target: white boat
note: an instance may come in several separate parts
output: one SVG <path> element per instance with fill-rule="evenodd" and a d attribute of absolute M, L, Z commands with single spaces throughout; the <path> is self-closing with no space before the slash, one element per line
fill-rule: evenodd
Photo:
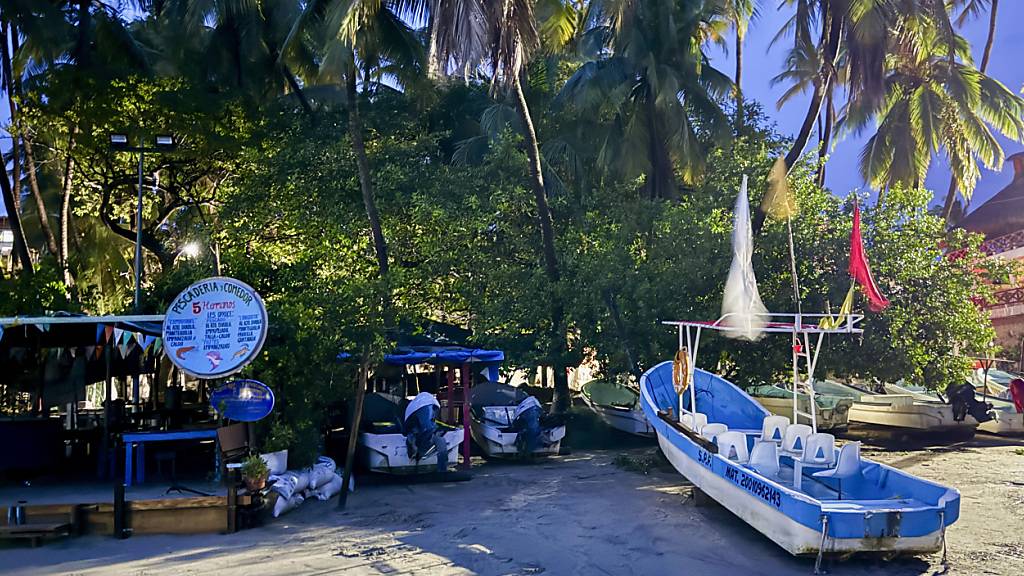
<path fill-rule="evenodd" d="M 719 376 L 694 368 L 702 330 L 731 330 L 722 320 L 715 322 L 669 322 L 678 326 L 680 347 L 688 362 L 683 368 L 667 360 L 646 372 L 641 379 L 641 405 L 656 431 L 660 447 L 674 467 L 697 488 L 789 552 L 800 555 L 844 554 L 860 552 L 882 552 L 887 554 L 936 552 L 945 546 L 945 528 L 958 519 L 960 496 L 957 490 L 860 457 L 860 442 L 850 442 L 837 449 L 833 435 L 815 432 L 812 425 L 791 424 L 785 416 L 774 416 L 738 387 Z M 818 334 L 817 348 L 824 333 L 861 333 L 858 324 L 862 317 L 851 314 L 841 327 L 829 330 L 805 322 L 809 315 L 788 315 L 789 323 L 772 321 L 765 331 L 804 336 L 804 342 L 813 343 L 807 335 Z M 794 361 L 805 360 L 808 370 L 798 378 L 812 381 L 817 355 L 804 345 L 804 355 Z M 799 412 L 794 397 L 794 412 Z"/>
<path fill-rule="evenodd" d="M 849 422 L 873 426 L 932 432 L 958 432 L 970 433 L 978 426 L 978 422 L 969 417 L 961 421 L 954 420 L 953 406 L 937 399 L 928 399 L 909 393 L 890 393 L 886 394 L 865 395 L 851 406 L 849 413 Z"/>
<path fill-rule="evenodd" d="M 649 438 L 654 438 L 654 431 L 640 407 L 639 400 L 639 392 L 623 384 L 606 380 L 593 380 L 582 386 L 580 395 L 586 405 L 606 424 L 611 427 L 627 433 Z"/>
<path fill-rule="evenodd" d="M 363 417 L 357 445 L 360 461 L 369 471 L 397 475 L 420 474 L 439 472 L 439 445 L 444 447 L 444 471 L 457 463 L 459 447 L 464 440 L 464 430 L 434 421 L 435 410 L 428 419 L 438 429 L 427 433 L 442 437 L 443 443 L 431 443 L 430 447 L 420 450 L 410 438 L 413 433 L 410 418 L 417 409 L 425 407 L 436 407 L 438 403 L 432 394 L 424 392 L 409 400 L 403 417 L 400 397 L 379 393 L 367 394 L 364 401 Z"/>
<path fill-rule="evenodd" d="M 519 388 L 504 384 L 489 381 L 473 386 L 470 390 L 470 429 L 472 438 L 488 457 L 515 457 L 557 455 L 566 432 L 566 428 L 560 417 L 550 417 L 544 414 L 539 401 Z"/>
<path fill-rule="evenodd" d="M 815 401 L 816 405 L 815 416 L 817 429 L 839 431 L 846 429 L 848 425 L 848 413 L 853 402 L 852 398 L 824 393 L 815 382 Z M 775 385 L 762 385 L 748 389 L 747 393 L 773 414 L 786 416 L 792 413 L 792 392 Z M 798 400 L 799 411 L 810 414 L 809 395 L 802 393 L 798 393 Z M 798 417 L 798 423 L 810 424 L 809 417 Z"/>
<path fill-rule="evenodd" d="M 1016 436 L 1024 434 L 1024 414 L 1017 412 L 1013 402 L 996 397 L 983 396 L 982 401 L 991 405 L 990 413 L 993 419 L 977 424 L 977 429 L 992 434 Z M 904 385 L 900 386 L 892 385 L 887 385 L 887 388 L 913 395 L 923 400 L 940 401 L 938 395 L 919 386 Z"/>

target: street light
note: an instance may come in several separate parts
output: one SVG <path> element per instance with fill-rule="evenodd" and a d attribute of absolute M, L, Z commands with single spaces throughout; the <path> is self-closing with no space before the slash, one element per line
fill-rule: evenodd
<path fill-rule="evenodd" d="M 138 175 L 138 196 L 136 222 L 135 270 L 134 275 L 135 284 L 134 291 L 134 313 L 140 313 L 142 259 L 142 220 L 143 198 L 143 170 L 144 156 L 146 152 L 159 153 L 173 150 L 177 145 L 172 135 L 156 135 L 155 140 L 155 146 L 145 147 L 145 137 L 139 137 L 139 146 L 131 146 L 128 135 L 120 133 L 112 133 L 109 138 L 110 148 L 116 152 L 139 152 Z"/>

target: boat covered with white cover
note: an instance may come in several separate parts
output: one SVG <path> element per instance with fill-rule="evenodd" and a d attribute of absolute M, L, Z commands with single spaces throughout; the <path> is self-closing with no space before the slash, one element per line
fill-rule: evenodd
<path fill-rule="evenodd" d="M 371 471 L 389 474 L 418 474 L 447 471 L 450 466 L 457 463 L 459 445 L 464 441 L 464 430 L 437 421 L 439 404 L 435 396 L 427 392 L 422 392 L 405 403 L 398 397 L 380 393 L 366 394 L 358 442 L 358 447 L 361 463 Z"/>
<path fill-rule="evenodd" d="M 520 388 L 492 381 L 488 381 L 473 386 L 470 390 L 471 412 L 470 426 L 472 438 L 488 456 L 523 457 L 549 455 L 557 455 L 566 432 L 564 420 L 560 415 L 547 415 L 538 400 Z"/>
<path fill-rule="evenodd" d="M 611 427 L 627 433 L 649 438 L 654 438 L 654 431 L 640 407 L 638 391 L 624 384 L 608 380 L 592 380 L 582 386 L 580 395 L 586 405 L 606 424 Z"/>

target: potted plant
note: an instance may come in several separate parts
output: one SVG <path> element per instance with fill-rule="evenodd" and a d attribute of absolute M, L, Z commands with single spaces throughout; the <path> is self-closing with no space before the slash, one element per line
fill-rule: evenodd
<path fill-rule="evenodd" d="M 242 463 L 241 472 L 242 478 L 249 492 L 255 492 L 265 487 L 269 473 L 269 469 L 263 458 L 258 455 L 251 455 Z"/>

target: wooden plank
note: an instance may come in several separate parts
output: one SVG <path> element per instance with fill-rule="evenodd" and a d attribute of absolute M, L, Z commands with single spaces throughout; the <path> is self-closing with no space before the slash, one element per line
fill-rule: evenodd
<path fill-rule="evenodd" d="M 71 528 L 71 524 L 67 522 L 37 523 L 33 522 L 19 525 L 12 525 L 0 526 L 0 534 L 7 535 L 26 533 L 45 534 L 66 531 Z"/>
<path fill-rule="evenodd" d="M 659 411 L 658 414 L 659 419 L 669 424 L 672 428 L 686 436 L 702 448 L 713 454 L 718 454 L 718 449 L 717 444 L 713 443 L 687 428 L 676 421 L 671 419 L 666 413 Z"/>

